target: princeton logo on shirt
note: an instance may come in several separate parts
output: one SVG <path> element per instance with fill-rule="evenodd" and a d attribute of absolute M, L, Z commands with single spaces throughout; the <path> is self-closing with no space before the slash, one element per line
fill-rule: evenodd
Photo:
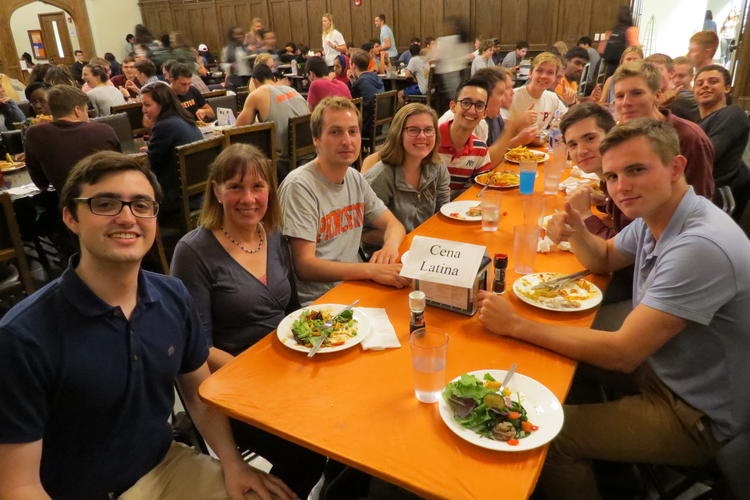
<path fill-rule="evenodd" d="M 321 217 L 319 224 L 319 230 L 317 238 L 317 243 L 330 240 L 342 233 L 348 231 L 362 227 L 364 222 L 364 210 L 365 206 L 364 202 L 360 202 L 332 211 Z"/>

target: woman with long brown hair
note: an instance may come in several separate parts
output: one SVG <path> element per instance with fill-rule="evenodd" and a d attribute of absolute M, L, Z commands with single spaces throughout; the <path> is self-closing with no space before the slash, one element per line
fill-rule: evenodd
<path fill-rule="evenodd" d="M 439 146 L 437 115 L 433 109 L 423 104 L 413 103 L 404 106 L 396 113 L 389 129 L 386 141 L 379 151 L 380 160 L 363 175 L 378 196 L 405 227 L 406 231 L 410 231 L 437 212 L 443 204 L 450 200 L 450 176 L 446 167 L 441 164 L 437 151 Z"/>

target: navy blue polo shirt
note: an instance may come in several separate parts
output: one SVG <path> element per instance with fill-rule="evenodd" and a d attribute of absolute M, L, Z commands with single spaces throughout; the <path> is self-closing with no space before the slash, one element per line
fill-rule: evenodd
<path fill-rule="evenodd" d="M 129 321 L 118 307 L 109 306 L 93 293 L 74 271 L 75 262 L 70 266 L 63 275 L 17 305 L 0 320 L 0 443 L 25 443 L 42 439 L 41 480 L 46 491 L 55 499 L 89 498 L 125 490 L 161 461 L 172 440 L 168 419 L 173 405 L 173 383 L 176 375 L 193 371 L 201 366 L 207 358 L 208 348 L 189 294 L 183 284 L 174 278 L 143 271 L 139 274 L 137 304 Z"/>

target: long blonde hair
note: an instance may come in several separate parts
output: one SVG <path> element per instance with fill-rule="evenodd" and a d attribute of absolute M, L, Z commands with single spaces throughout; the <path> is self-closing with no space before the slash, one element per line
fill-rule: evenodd
<path fill-rule="evenodd" d="M 10 77 L 0 72 L 0 84 L 5 92 L 6 97 L 14 101 L 18 101 L 19 97 L 18 94 L 12 84 Z"/>
<path fill-rule="evenodd" d="M 323 38 L 324 37 L 334 31 L 334 20 L 332 14 L 328 13 L 324 13 L 321 17 L 327 18 L 330 22 L 330 26 L 328 30 L 324 30 L 322 34 Z"/>

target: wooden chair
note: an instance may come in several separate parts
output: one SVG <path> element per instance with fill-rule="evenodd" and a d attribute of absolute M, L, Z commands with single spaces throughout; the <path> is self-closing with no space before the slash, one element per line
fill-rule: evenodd
<path fill-rule="evenodd" d="M 275 142 L 276 138 L 275 125 L 273 122 L 260 123 L 243 126 L 227 128 L 223 132 L 225 140 L 225 147 L 237 143 L 249 144 L 258 147 L 268 158 L 272 160 L 274 167 L 276 162 L 276 157 Z"/>
<path fill-rule="evenodd" d="M 132 153 L 137 152 L 133 138 L 133 131 L 127 113 L 118 113 L 105 116 L 93 118 L 91 121 L 104 123 L 113 128 L 120 142 L 121 148 L 124 153 Z"/>
<path fill-rule="evenodd" d="M 404 99 L 406 103 L 422 103 L 431 106 L 432 104 L 432 98 L 435 93 L 437 93 L 437 89 L 435 84 L 436 80 L 434 77 L 435 71 L 434 67 L 430 67 L 428 75 L 427 90 L 427 94 L 413 95 L 405 95 Z"/>
<path fill-rule="evenodd" d="M 18 154 L 24 152 L 23 133 L 21 130 L 9 130 L 0 132 L 0 135 L 6 152 L 12 155 Z"/>
<path fill-rule="evenodd" d="M 226 89 L 221 89 L 219 90 L 214 90 L 202 93 L 202 96 L 206 99 L 216 97 L 224 96 L 228 95 Z"/>
<path fill-rule="evenodd" d="M 0 196 L 0 262 L 14 261 L 18 272 L 18 276 L 0 283 L 0 294 L 5 297 L 12 296 L 19 291 L 23 291 L 27 295 L 32 293 L 36 288 L 31 275 L 29 264 L 24 251 L 23 243 L 10 196 L 3 192 Z"/>
<path fill-rule="evenodd" d="M 183 225 L 180 229 L 186 233 L 197 226 L 197 220 L 200 213 L 200 202 L 207 185 L 210 165 L 224 147 L 225 139 L 222 135 L 176 147 L 176 152 L 178 159 L 178 163 L 180 186 L 180 204 Z"/>
<path fill-rule="evenodd" d="M 135 103 L 130 103 L 111 107 L 111 114 L 126 113 L 128 117 L 133 136 L 142 136 L 146 131 L 143 125 L 143 112 L 141 103 Z"/>
<path fill-rule="evenodd" d="M 386 125 L 390 124 L 396 112 L 398 102 L 396 90 L 375 94 L 374 118 L 372 127 L 368 132 L 370 150 L 374 152 L 374 147 L 385 140 Z M 377 132 L 380 128 L 380 133 Z"/>
<path fill-rule="evenodd" d="M 241 111 L 243 108 L 246 100 L 249 95 L 249 91 L 245 90 L 239 90 L 239 87 L 236 93 L 237 106 L 237 109 Z"/>
<path fill-rule="evenodd" d="M 288 134 L 289 142 L 288 146 L 289 158 L 289 169 L 291 170 L 297 167 L 302 159 L 311 159 L 315 156 L 316 152 L 310 127 L 310 114 L 301 116 L 290 118 L 288 124 Z"/>
<path fill-rule="evenodd" d="M 222 95 L 224 96 L 211 97 L 205 100 L 213 110 L 215 114 L 217 109 L 218 108 L 231 108 L 235 116 L 238 114 L 237 100 L 235 95 Z"/>
<path fill-rule="evenodd" d="M 353 98 L 351 99 L 359 111 L 361 117 L 363 115 L 364 107 L 364 101 L 362 97 L 356 97 L 358 98 Z"/>

